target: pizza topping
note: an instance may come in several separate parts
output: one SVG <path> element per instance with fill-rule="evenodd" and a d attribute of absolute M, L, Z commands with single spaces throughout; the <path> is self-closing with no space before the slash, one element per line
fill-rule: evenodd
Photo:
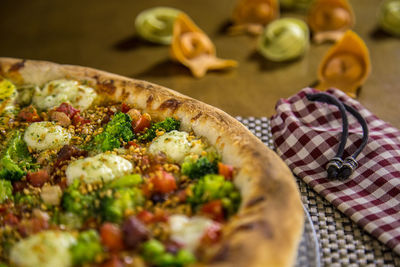
<path fill-rule="evenodd" d="M 76 241 L 70 248 L 70 252 L 73 264 L 76 266 L 80 266 L 86 263 L 94 262 L 96 258 L 102 254 L 103 250 L 98 233 L 94 230 L 88 230 L 80 233 L 79 234 Z"/>
<path fill-rule="evenodd" d="M 3 260 L 16 266 L 35 266 L 110 265 L 136 264 L 158 266 L 183 266 L 197 261 L 194 254 L 220 238 L 217 221 L 222 223 L 237 210 L 240 199 L 239 193 L 231 181 L 234 175 L 233 168 L 221 163 L 221 157 L 206 140 L 195 136 L 192 132 L 179 131 L 181 121 L 170 117 L 157 121 L 133 106 L 125 105 L 98 106 L 81 111 L 70 101 L 60 103 L 46 112 L 40 112 L 40 122 L 36 122 L 38 113 L 33 106 L 28 106 L 20 115 L 9 113 L 6 129 L 9 133 L 0 135 L 3 144 L 0 159 L 0 225 L 0 248 L 0 256 Z M 47 236 L 73 237 L 70 244 L 54 248 L 54 243 L 42 244 Z M 183 216 L 185 223 L 180 229 L 172 222 L 176 216 Z M 33 247 L 40 247 L 41 255 L 55 254 L 59 259 L 43 259 Z M 32 260 L 27 261 L 21 260 L 25 255 Z M 59 90 L 50 88 L 50 81 L 46 90 Z"/>
<path fill-rule="evenodd" d="M 11 134 L 11 138 L 7 141 L 7 145 L 2 154 L 0 160 L 0 168 L 1 166 L 0 174 L 0 178 L 4 179 L 13 180 L 19 180 L 25 175 L 27 170 L 35 169 L 36 165 L 33 163 L 33 159 L 28 150 L 27 146 L 23 140 L 21 132 L 18 131 Z"/>
<path fill-rule="evenodd" d="M 13 198 L 13 187 L 10 181 L 6 180 L 0 179 L 0 204 L 2 204 L 6 202 L 8 200 L 12 200 Z"/>
<path fill-rule="evenodd" d="M 16 266 L 37 267 L 35 266 L 52 267 L 54 266 L 65 267 L 71 266 L 72 261 L 69 249 L 76 241 L 74 237 L 69 233 L 57 231 L 43 231 L 20 241 L 12 247 L 10 254 L 10 261 Z"/>
<path fill-rule="evenodd" d="M 127 142 L 132 140 L 135 136 L 132 130 L 131 121 L 132 121 L 129 115 L 124 113 L 120 112 L 115 114 L 111 121 L 104 127 L 104 131 L 94 137 L 93 142 L 93 146 L 97 149 L 104 152 L 115 148 L 119 148 L 121 145 L 121 141 Z"/>
<path fill-rule="evenodd" d="M 28 105 L 30 106 L 24 108 L 19 112 L 18 116 L 21 120 L 29 122 L 37 122 L 41 121 L 41 119 L 37 112 L 36 108 L 31 105 Z"/>
<path fill-rule="evenodd" d="M 58 149 L 65 145 L 69 143 L 71 138 L 71 134 L 64 128 L 52 122 L 44 121 L 42 122 L 36 122 L 31 124 L 26 130 L 24 136 L 24 140 L 30 149 L 39 152 L 46 150 L 53 149 Z"/>
<path fill-rule="evenodd" d="M 129 248 L 135 248 L 141 243 L 149 239 L 149 232 L 146 226 L 139 220 L 134 216 L 130 216 L 123 222 L 122 227 L 123 234 L 124 238 L 124 244 Z"/>
<path fill-rule="evenodd" d="M 180 131 L 174 130 L 164 134 L 156 138 L 149 147 L 149 152 L 154 155 L 160 153 L 164 153 L 167 157 L 169 159 L 175 162 L 181 163 L 187 155 L 191 153 L 196 154 L 200 154 L 202 151 L 202 146 L 201 142 L 196 142 L 195 140 L 189 141 L 189 133 Z"/>
<path fill-rule="evenodd" d="M 119 251 L 123 249 L 124 247 L 122 230 L 115 224 L 106 222 L 102 225 L 100 229 L 101 241 L 108 250 L 113 251 Z"/>
<path fill-rule="evenodd" d="M 133 169 L 132 163 L 125 159 L 119 156 L 112 154 L 107 154 L 103 153 L 92 157 L 88 157 L 84 159 L 80 159 L 73 162 L 69 164 L 66 170 L 67 184 L 72 184 L 74 180 L 82 180 L 86 183 L 106 182 L 125 175 L 130 173 Z"/>
<path fill-rule="evenodd" d="M 91 106 L 97 95 L 94 89 L 84 85 L 79 84 L 79 82 L 71 80 L 56 80 L 48 82 L 41 90 L 35 91 L 33 97 L 33 102 L 37 107 L 41 109 L 46 110 L 56 107 L 63 103 L 69 103 L 80 110 L 84 110 Z"/>
<path fill-rule="evenodd" d="M 183 244 L 185 248 L 189 249 L 190 251 L 194 251 L 197 247 L 206 230 L 213 225 L 213 221 L 207 218 L 199 216 L 191 218 L 184 215 L 173 215 L 169 217 L 169 222 L 171 230 L 171 239 L 179 243 Z"/>
<path fill-rule="evenodd" d="M 35 172 L 28 172 L 26 179 L 32 185 L 36 187 L 42 187 L 50 178 L 49 173 L 47 172 L 48 171 L 43 169 Z"/>
<path fill-rule="evenodd" d="M 237 62 L 233 60 L 228 60 L 217 58 L 214 44 L 212 42 L 204 32 L 184 13 L 180 13 L 175 20 L 173 28 L 173 35 L 170 53 L 172 58 L 178 61 L 190 69 L 190 70 L 195 77 L 200 78 L 204 76 L 208 70 L 224 69 L 237 66 Z"/>

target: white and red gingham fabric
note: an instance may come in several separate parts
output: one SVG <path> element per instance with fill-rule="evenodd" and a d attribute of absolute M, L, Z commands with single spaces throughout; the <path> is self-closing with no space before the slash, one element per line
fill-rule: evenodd
<path fill-rule="evenodd" d="M 344 181 L 333 181 L 328 179 L 325 167 L 329 160 L 333 158 L 337 152 L 342 130 L 342 122 L 340 112 L 336 106 L 307 100 L 306 94 L 319 92 L 310 88 L 305 88 L 295 95 L 287 99 L 279 100 L 276 107 L 277 114 L 271 118 L 271 129 L 276 149 L 278 153 L 294 173 L 330 202 L 364 229 L 400 255 L 400 131 L 396 128 L 378 118 L 356 101 L 337 89 L 331 89 L 326 92 L 332 94 L 346 104 L 353 107 L 365 118 L 370 130 L 368 144 L 357 158 L 359 166 L 350 178 Z M 352 154 L 361 143 L 362 135 L 362 129 L 358 122 L 351 114 L 347 113 L 349 121 L 349 136 L 345 149 L 344 158 Z"/>

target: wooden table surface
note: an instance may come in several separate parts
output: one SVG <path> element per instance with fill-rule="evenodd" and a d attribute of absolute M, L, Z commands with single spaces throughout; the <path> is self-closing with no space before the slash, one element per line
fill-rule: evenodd
<path fill-rule="evenodd" d="M 88 66 L 135 78 L 146 80 L 166 86 L 220 108 L 233 115 L 250 116 L 271 116 L 274 112 L 274 107 L 277 100 L 294 94 L 302 88 L 315 82 L 318 64 L 331 44 L 313 45 L 302 59 L 288 63 L 275 63 L 267 61 L 255 51 L 256 39 L 249 36 L 226 36 L 222 30 L 229 20 L 235 0 L 148 0 L 144 1 L 132 0 L 111 1 L 107 0 L 68 1 L 22 0 L 2 0 L 0 11 L 0 56 L 46 60 L 62 63 Z M 153 45 L 140 40 L 134 35 L 134 19 L 141 10 L 159 5 L 175 7 L 185 11 L 208 34 L 215 44 L 219 57 L 234 59 L 239 62 L 239 67 L 230 71 L 212 72 L 200 79 L 193 78 L 186 68 L 170 61 L 167 46 Z M 378 29 L 376 15 L 381 0 L 351 0 L 357 20 L 354 30 L 364 39 L 370 51 L 372 64 L 372 73 L 361 90 L 358 100 L 379 117 L 400 128 L 400 38 L 391 37 Z M 304 14 L 294 14 L 298 17 L 304 18 Z M 283 16 L 293 15 L 283 12 Z"/>

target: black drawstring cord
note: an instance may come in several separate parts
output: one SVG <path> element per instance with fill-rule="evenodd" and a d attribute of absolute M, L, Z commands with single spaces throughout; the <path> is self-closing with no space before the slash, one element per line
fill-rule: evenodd
<path fill-rule="evenodd" d="M 342 128 L 343 130 L 339 147 L 338 151 L 335 157 L 329 161 L 326 167 L 329 179 L 334 179 L 338 178 L 343 180 L 349 178 L 356 168 L 357 168 L 358 164 L 356 160 L 357 157 L 365 147 L 368 141 L 368 136 L 369 132 L 367 123 L 360 113 L 352 107 L 342 103 L 337 99 L 335 97 L 325 93 L 314 93 L 306 96 L 308 100 L 313 101 L 317 101 L 335 105 L 339 108 L 342 118 Z M 362 144 L 357 149 L 352 155 L 348 157 L 343 161 L 342 158 L 348 135 L 348 123 L 347 116 L 345 110 L 346 110 L 354 116 L 360 124 L 362 128 L 363 132 Z"/>
<path fill-rule="evenodd" d="M 343 156 L 345 146 L 347 141 L 348 135 L 348 121 L 345 108 L 343 104 L 336 98 L 328 94 L 324 93 L 316 93 L 314 94 L 309 94 L 306 96 L 308 100 L 313 101 L 317 101 L 329 104 L 332 104 L 338 107 L 341 114 L 342 120 L 342 134 L 340 140 L 339 147 L 335 157 L 330 160 L 326 167 L 329 179 L 336 179 L 339 175 L 340 170 L 343 164 L 342 156 Z"/>
<path fill-rule="evenodd" d="M 362 143 L 361 144 L 353 154 L 345 159 L 339 173 L 338 178 L 343 180 L 349 178 L 356 168 L 357 168 L 358 164 L 356 160 L 357 157 L 365 147 L 367 145 L 368 139 L 369 131 L 367 123 L 360 113 L 352 107 L 345 104 L 344 105 L 347 111 L 353 115 L 357 120 L 361 126 L 363 131 Z"/>

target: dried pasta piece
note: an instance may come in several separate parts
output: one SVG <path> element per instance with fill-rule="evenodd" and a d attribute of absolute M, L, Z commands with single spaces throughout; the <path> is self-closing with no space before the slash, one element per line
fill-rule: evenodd
<path fill-rule="evenodd" d="M 172 37 L 172 30 L 174 21 L 178 15 L 181 11 L 177 9 L 168 7 L 155 7 L 143 11 L 136 17 L 135 22 L 135 26 L 136 30 L 140 37 L 150 42 L 162 44 L 167 45 L 171 43 Z"/>
<path fill-rule="evenodd" d="M 230 34 L 235 34 L 248 33 L 258 35 L 262 33 L 264 26 L 273 20 L 279 17 L 279 4 L 278 0 L 239 0 L 236 5 L 233 11 L 232 17 L 233 25 L 229 30 Z"/>
<path fill-rule="evenodd" d="M 379 17 L 379 23 L 382 29 L 391 34 L 395 36 L 399 36 L 400 38 L 400 0 L 387 0 L 382 3 L 382 4 L 380 8 Z"/>
<path fill-rule="evenodd" d="M 352 28 L 355 22 L 355 17 L 352 9 L 350 5 L 347 0 L 316 0 L 310 9 L 308 16 L 308 23 L 313 33 L 313 38 L 316 43 L 321 43 L 327 41 L 336 41 L 340 39 L 346 31 Z"/>
<path fill-rule="evenodd" d="M 302 56 L 307 50 L 309 46 L 309 32 L 307 24 L 301 20 L 293 18 L 283 18 L 271 22 L 265 29 L 259 40 L 258 49 L 262 55 L 264 55 L 269 60 L 278 62 L 291 60 Z"/>
<path fill-rule="evenodd" d="M 223 69 L 237 66 L 237 62 L 233 60 L 220 59 L 216 57 L 216 50 L 214 45 L 205 33 L 199 28 L 195 24 L 188 16 L 181 12 L 176 18 L 173 29 L 173 35 L 170 52 L 172 58 L 189 68 L 194 76 L 199 78 L 204 76 L 208 70 L 212 70 Z"/>
<path fill-rule="evenodd" d="M 357 34 L 350 30 L 348 30 L 338 42 L 332 47 L 328 51 L 324 57 L 319 67 L 318 72 L 319 83 L 315 89 L 326 90 L 332 87 L 338 88 L 343 91 L 351 97 L 356 98 L 357 89 L 365 82 L 370 73 L 371 67 L 369 52 L 368 49 L 362 39 Z"/>

